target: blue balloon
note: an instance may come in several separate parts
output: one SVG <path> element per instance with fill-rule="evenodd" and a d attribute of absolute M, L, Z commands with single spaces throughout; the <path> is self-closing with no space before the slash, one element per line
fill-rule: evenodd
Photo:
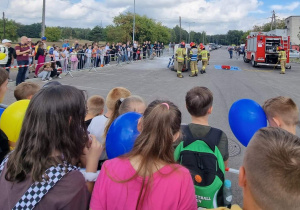
<path fill-rule="evenodd" d="M 2 113 L 6 110 L 4 108 L 0 108 L 0 119 L 2 115 Z"/>
<path fill-rule="evenodd" d="M 106 150 L 108 158 L 111 159 L 119 156 L 129 152 L 132 150 L 135 141 L 139 133 L 137 129 L 138 121 L 141 117 L 142 115 L 138 113 L 133 112 L 129 112 L 122 115 L 117 118 L 111 125 L 108 131 L 106 139 Z"/>
<path fill-rule="evenodd" d="M 242 99 L 237 101 L 232 105 L 230 109 L 228 119 L 229 117 L 229 123 L 232 131 L 241 144 L 247 147 L 248 144 L 253 136 L 259 129 L 267 126 L 267 119 L 264 111 L 260 105 L 256 102 L 250 99 Z"/>

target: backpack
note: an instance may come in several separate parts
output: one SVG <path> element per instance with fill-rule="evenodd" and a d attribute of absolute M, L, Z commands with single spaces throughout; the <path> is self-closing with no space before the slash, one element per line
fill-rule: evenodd
<path fill-rule="evenodd" d="M 52 46 L 49 50 L 49 54 L 52 55 L 53 55 L 54 49 Z"/>
<path fill-rule="evenodd" d="M 177 147 L 175 151 L 175 160 L 185 167 L 190 171 L 193 181 L 195 189 L 197 203 L 198 207 L 207 208 L 216 208 L 224 205 L 223 190 L 224 179 L 225 173 L 225 167 L 224 163 L 223 158 L 217 146 L 219 143 L 222 135 L 222 131 L 215 128 L 211 128 L 207 135 L 200 140 L 200 139 L 193 137 L 188 125 L 182 125 L 182 131 L 184 135 L 183 140 Z"/>

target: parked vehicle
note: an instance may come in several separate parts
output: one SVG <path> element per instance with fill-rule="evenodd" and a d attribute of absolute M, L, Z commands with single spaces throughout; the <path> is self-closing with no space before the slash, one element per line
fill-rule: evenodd
<path fill-rule="evenodd" d="M 300 58 L 300 52 L 296 50 L 292 49 L 290 49 L 289 52 L 289 58 Z"/>

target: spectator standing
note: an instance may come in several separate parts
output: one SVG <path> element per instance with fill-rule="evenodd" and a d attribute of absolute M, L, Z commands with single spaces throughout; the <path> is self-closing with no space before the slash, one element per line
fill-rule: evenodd
<path fill-rule="evenodd" d="M 71 71 L 73 70 L 77 70 L 78 62 L 77 53 L 77 49 L 73 49 L 71 53 L 70 52 L 71 59 L 70 57 L 71 61 Z"/>
<path fill-rule="evenodd" d="M 142 46 L 143 55 L 143 59 L 146 59 L 147 47 L 146 42 L 144 42 Z"/>
<path fill-rule="evenodd" d="M 105 54 L 105 65 L 111 65 L 109 64 L 110 62 L 110 52 L 111 48 L 110 50 L 110 45 L 107 41 L 105 48 L 105 52 L 104 50 Z"/>
<path fill-rule="evenodd" d="M 68 40 L 65 40 L 65 42 L 62 46 L 64 49 L 68 49 L 66 48 L 70 46 L 70 45 Z"/>
<path fill-rule="evenodd" d="M 41 40 L 43 44 L 43 48 L 46 52 L 47 49 L 47 45 L 46 42 L 47 38 L 46 37 L 42 37 Z"/>
<path fill-rule="evenodd" d="M 28 44 L 30 47 L 29 61 L 29 65 L 30 65 L 32 64 L 34 59 L 33 60 L 34 55 L 34 51 L 32 47 L 32 42 L 30 38 L 28 38 Z M 28 79 L 29 79 L 29 73 L 31 73 L 31 70 L 29 66 L 26 72 L 25 78 Z"/>
<path fill-rule="evenodd" d="M 43 67 L 43 65 L 45 61 L 45 55 L 46 53 L 43 47 L 44 47 L 44 43 L 42 42 L 40 42 L 38 46 L 38 48 L 37 52 L 35 56 L 35 60 L 37 60 L 37 65 L 35 71 L 35 78 L 37 77 L 38 73 L 39 70 L 42 65 Z"/>
<path fill-rule="evenodd" d="M 147 46 L 147 54 L 149 59 L 150 57 L 151 54 L 150 53 L 151 46 L 150 45 L 150 41 L 148 41 L 146 42 Z"/>
<path fill-rule="evenodd" d="M 29 60 L 30 48 L 28 45 L 26 36 L 22 36 L 21 38 L 21 42 L 17 44 L 16 44 L 15 48 L 17 57 L 17 60 L 18 66 L 23 66 L 19 68 L 16 80 L 16 85 L 17 85 L 25 81 L 25 78 L 26 72 L 28 68 Z"/>
<path fill-rule="evenodd" d="M 164 43 L 161 43 L 161 54 L 162 56 L 165 48 Z"/>
<path fill-rule="evenodd" d="M 111 60 L 114 61 L 115 59 L 116 48 L 115 43 L 112 43 L 111 47 L 109 48 L 111 48 L 110 52 Z"/>
<path fill-rule="evenodd" d="M 63 59 L 64 57 L 63 64 L 62 72 L 66 72 L 67 70 L 68 65 L 69 61 L 69 52 L 70 48 L 68 47 L 63 51 L 62 55 Z"/>
<path fill-rule="evenodd" d="M 56 46 L 54 51 L 53 52 L 55 62 L 57 66 L 61 67 L 60 58 L 59 48 L 60 47 Z"/>
<path fill-rule="evenodd" d="M 91 50 L 92 46 L 90 45 L 89 45 L 87 50 L 86 50 L 85 54 L 87 58 L 86 67 L 90 68 L 89 67 L 91 66 L 92 52 L 92 48 Z"/>
<path fill-rule="evenodd" d="M 78 69 L 83 69 L 84 63 L 85 51 L 84 53 L 83 46 L 80 44 L 78 48 L 78 54 L 77 58 L 78 56 L 78 62 L 79 60 L 78 65 Z"/>
<path fill-rule="evenodd" d="M 2 45 L 0 45 L 0 53 L 4 53 L 5 54 L 5 58 L 1 60 L 0 61 L 0 68 L 5 68 L 8 61 L 8 55 L 9 51 L 8 50 L 8 46 L 7 42 L 11 40 L 4 39 L 2 42 Z"/>
<path fill-rule="evenodd" d="M 7 46 L 8 50 L 8 58 L 5 68 L 6 66 L 6 71 L 8 71 L 8 73 L 10 72 L 10 68 L 7 68 L 8 67 L 9 67 L 14 64 L 14 58 L 15 60 L 17 56 L 16 53 L 15 49 L 12 47 L 11 46 L 11 41 L 6 39 L 5 39 L 1 42 L 5 45 L 3 46 Z M 14 81 L 13 80 L 9 78 L 8 81 L 10 82 Z"/>
<path fill-rule="evenodd" d="M 74 44 L 74 48 L 77 49 L 79 46 L 77 39 Z"/>

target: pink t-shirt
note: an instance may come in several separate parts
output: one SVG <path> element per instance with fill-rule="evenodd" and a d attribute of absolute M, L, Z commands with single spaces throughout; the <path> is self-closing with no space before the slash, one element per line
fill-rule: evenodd
<path fill-rule="evenodd" d="M 118 181 L 122 181 L 131 178 L 136 172 L 128 159 L 115 158 L 111 160 L 106 161 L 103 166 L 99 176 L 95 184 L 90 205 L 91 210 L 106 209 L 125 209 L 127 210 L 136 209 L 136 206 L 142 182 L 142 177 L 137 177 L 129 182 L 121 183 L 112 180 L 111 177 Z M 142 208 L 144 210 L 151 209 L 160 210 L 158 209 L 187 210 L 196 210 L 197 206 L 194 188 L 190 173 L 187 169 L 177 164 L 171 165 L 166 165 L 158 171 L 153 174 L 153 181 L 145 199 Z"/>

